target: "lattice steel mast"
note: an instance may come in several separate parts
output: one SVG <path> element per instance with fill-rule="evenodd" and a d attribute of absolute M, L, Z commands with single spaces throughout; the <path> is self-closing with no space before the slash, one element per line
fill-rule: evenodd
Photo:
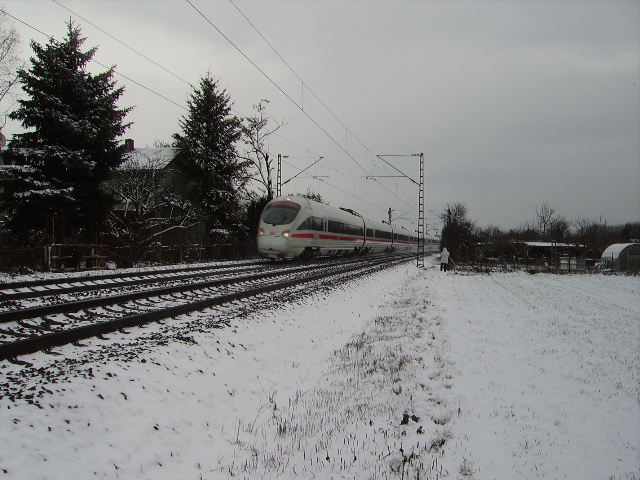
<path fill-rule="evenodd" d="M 416 265 L 420 268 L 424 268 L 425 245 L 426 239 L 425 216 L 425 191 L 424 168 L 424 153 L 419 153 L 420 161 L 419 195 L 418 204 L 419 208 L 418 219 L 418 244 Z"/>

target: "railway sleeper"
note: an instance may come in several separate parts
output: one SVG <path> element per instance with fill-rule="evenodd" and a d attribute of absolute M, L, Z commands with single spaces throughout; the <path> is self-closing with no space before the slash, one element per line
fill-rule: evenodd
<path fill-rule="evenodd" d="M 197 311 L 201 311 L 219 305 L 225 304 L 291 287 L 297 287 L 304 283 L 327 280 L 338 275 L 353 275 L 358 271 L 365 274 L 406 261 L 412 257 L 408 256 L 391 260 L 370 261 L 363 265 L 356 265 L 350 264 L 339 269 L 328 272 L 314 273 L 304 278 L 290 278 L 283 282 L 264 284 L 245 291 L 223 294 L 193 302 L 174 306 L 158 310 L 153 310 L 153 305 L 140 305 L 141 298 L 133 301 L 137 304 L 150 310 L 138 314 L 117 319 L 79 326 L 64 330 L 38 336 L 18 335 L 14 332 L 5 332 L 11 336 L 29 337 L 18 341 L 0 343 L 0 360 L 9 359 L 22 355 L 39 351 L 47 351 L 56 346 L 60 346 L 91 337 L 105 339 L 104 335 L 126 327 L 141 326 L 148 323 L 156 322 Z M 91 312 L 84 309 L 79 312 L 85 312 L 91 317 Z M 77 318 L 86 323 L 90 318 Z M 66 314 L 70 319 L 74 315 Z"/>

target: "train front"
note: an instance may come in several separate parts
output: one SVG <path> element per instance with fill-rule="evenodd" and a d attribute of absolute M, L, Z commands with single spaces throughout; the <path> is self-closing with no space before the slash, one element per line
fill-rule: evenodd
<path fill-rule="evenodd" d="M 273 259 L 291 259 L 296 257 L 301 254 L 305 247 L 295 240 L 292 236 L 294 224 L 298 222 L 302 208 L 301 204 L 288 197 L 280 197 L 270 201 L 265 207 L 262 213 L 259 224 L 257 239 L 257 244 L 258 252 L 263 256 Z"/>

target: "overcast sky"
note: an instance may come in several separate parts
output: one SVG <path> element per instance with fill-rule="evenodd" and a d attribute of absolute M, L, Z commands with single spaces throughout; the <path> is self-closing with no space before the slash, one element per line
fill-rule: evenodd
<path fill-rule="evenodd" d="M 249 116 L 260 99 L 269 99 L 268 112 L 274 121 L 286 123 L 270 141 L 270 153 L 284 155 L 282 178 L 287 180 L 322 156 L 323 160 L 308 171 L 318 178 L 301 175 L 283 187 L 284 193 L 317 191 L 332 205 L 350 207 L 371 218 L 382 219 L 391 207 L 401 226 L 416 228 L 418 187 L 407 178 L 387 178 L 399 173 L 378 159 L 376 155 L 409 155 L 383 158 L 416 182 L 419 178 L 419 153 L 425 153 L 427 224 L 436 223 L 435 215 L 449 203 L 462 202 L 479 226 L 518 227 L 535 218 L 534 208 L 545 201 L 570 221 L 580 218 L 604 220 L 611 224 L 640 220 L 640 1 L 341 1 L 201 0 L 129 1 L 4 0 L 6 10 L 20 20 L 59 40 L 64 36 L 69 18 L 81 25 L 86 49 L 97 45 L 96 60 L 106 66 L 116 65 L 118 84 L 127 88 L 120 105 L 136 107 L 127 119 L 135 123 L 126 136 L 135 139 L 137 147 L 152 146 L 155 140 L 169 141 L 178 128 L 188 96 L 203 74 L 209 70 L 231 97 L 237 115 Z M 25 59 L 31 55 L 30 40 L 46 45 L 47 37 L 17 21 Z M 3 130 L 7 138 L 21 129 L 9 122 Z M 92 64 L 91 71 L 105 71 L 103 66 Z"/>

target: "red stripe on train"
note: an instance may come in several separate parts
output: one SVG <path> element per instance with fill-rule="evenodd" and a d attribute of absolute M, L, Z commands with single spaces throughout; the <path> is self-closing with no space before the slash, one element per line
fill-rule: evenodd
<path fill-rule="evenodd" d="M 314 234 L 310 233 L 295 233 L 297 234 L 292 234 L 291 237 L 296 238 L 307 238 L 312 239 L 314 238 Z"/>
<path fill-rule="evenodd" d="M 319 238 L 323 240 L 330 240 L 351 241 L 361 241 L 365 240 L 363 238 L 353 237 L 336 236 L 332 235 L 319 235 Z"/>

